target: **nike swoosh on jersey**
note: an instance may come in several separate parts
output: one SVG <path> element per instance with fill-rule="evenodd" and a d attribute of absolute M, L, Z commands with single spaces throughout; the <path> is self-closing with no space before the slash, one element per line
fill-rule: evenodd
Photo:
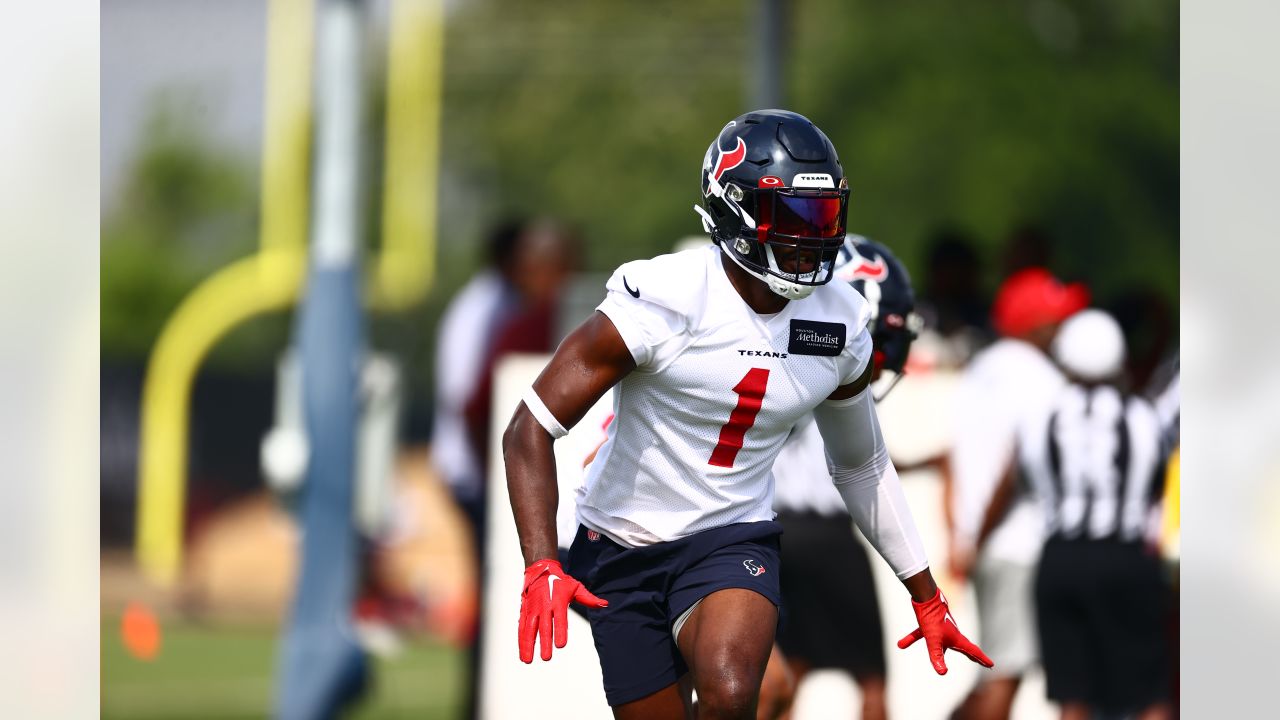
<path fill-rule="evenodd" d="M 549 596 L 553 601 L 554 597 L 554 583 L 562 578 L 553 574 L 548 577 Z"/>
<path fill-rule="evenodd" d="M 624 287 L 633 297 L 638 299 L 640 296 L 640 291 L 637 289 L 632 289 L 629 285 L 625 276 L 624 275 L 623 281 Z"/>

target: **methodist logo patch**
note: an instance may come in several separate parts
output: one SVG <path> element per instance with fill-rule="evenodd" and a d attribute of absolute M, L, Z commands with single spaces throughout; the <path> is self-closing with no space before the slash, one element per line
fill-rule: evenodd
<path fill-rule="evenodd" d="M 790 337 L 788 349 L 790 353 L 799 355 L 838 356 L 844 348 L 846 339 L 846 324 L 792 319 L 790 323 Z"/>

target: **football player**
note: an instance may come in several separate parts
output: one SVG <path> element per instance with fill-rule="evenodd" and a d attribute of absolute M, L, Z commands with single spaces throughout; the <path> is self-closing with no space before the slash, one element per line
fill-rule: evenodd
<path fill-rule="evenodd" d="M 867 551 L 855 536 L 848 512 L 828 473 L 823 442 L 810 414 L 795 427 L 774 463 L 776 518 L 785 531 L 781 557 L 788 570 L 780 583 L 786 616 L 779 633 L 778 644 L 795 684 L 810 670 L 832 668 L 849 672 L 858 684 L 862 701 L 860 717 L 869 720 L 886 717 L 885 690 L 886 667 L 881 618 Z M 914 292 L 906 269 L 887 248 L 858 235 L 849 235 L 835 271 L 835 281 L 849 283 L 869 301 L 869 329 L 872 341 L 872 390 L 884 384 L 875 398 L 879 403 L 902 375 L 910 348 L 923 322 L 914 311 Z M 785 687 L 785 681 L 767 682 L 781 672 L 772 660 L 766 674 L 766 689 Z M 768 692 L 762 692 L 761 705 L 769 704 Z"/>
<path fill-rule="evenodd" d="M 704 155 L 701 182 L 704 205 L 695 207 L 716 245 L 622 265 L 607 282 L 607 296 L 591 317 L 567 337 L 518 405 L 502 440 L 509 492 L 526 567 L 518 635 L 521 660 L 532 663 L 536 639 L 544 661 L 566 643 L 568 604 L 586 604 L 609 703 L 618 718 L 680 718 L 688 709 L 680 680 L 696 689 L 701 712 L 718 717 L 754 717 L 762 675 L 774 641 L 780 597 L 779 525 L 773 521 L 771 465 L 792 427 L 811 412 L 831 454 L 833 480 L 854 520 L 904 583 L 920 623 L 903 644 L 924 638 L 936 672 L 945 673 L 944 649 L 952 648 L 989 667 L 984 653 L 960 633 L 936 584 L 882 438 L 868 385 L 873 372 L 868 302 L 846 283 L 829 283 L 844 238 L 849 188 L 833 145 L 807 118 L 784 110 L 765 110 L 744 114 L 723 127 Z M 615 419 L 577 497 L 578 530 L 565 568 L 557 560 L 555 518 L 558 497 L 552 444 L 614 386 Z"/>

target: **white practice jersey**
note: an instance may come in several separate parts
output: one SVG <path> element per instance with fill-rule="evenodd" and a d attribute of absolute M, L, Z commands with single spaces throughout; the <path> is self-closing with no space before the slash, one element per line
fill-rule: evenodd
<path fill-rule="evenodd" d="M 436 402 L 431 449 L 432 460 L 442 477 L 460 495 L 478 496 L 484 480 L 480 463 L 468 439 L 465 417 L 466 404 L 479 381 L 482 368 L 501 320 L 517 306 L 514 292 L 496 271 L 488 270 L 475 275 L 450 301 L 443 316 L 436 338 L 435 394 Z"/>
<path fill-rule="evenodd" d="M 813 418 L 810 414 L 796 426 L 774 462 L 773 471 L 776 480 L 774 507 L 777 511 L 813 512 L 828 516 L 849 515 L 844 501 L 834 484 L 828 468 L 824 441 Z"/>
<path fill-rule="evenodd" d="M 1024 419 L 1042 415 L 1067 381 L 1046 354 L 1020 339 L 1003 338 L 976 354 L 963 374 L 954 398 L 953 443 L 949 457 L 953 482 L 952 509 L 957 539 L 970 542 L 976 538 L 993 495 L 1008 466 L 1015 461 L 1017 427 Z M 1029 493 L 1019 493 L 982 548 L 982 554 L 1016 564 L 1029 565 L 1037 561 L 1041 549 L 1043 520 L 1040 507 Z"/>
<path fill-rule="evenodd" d="M 871 340 L 866 328 L 870 308 L 863 297 L 843 282 L 818 287 L 807 299 L 789 302 L 781 312 L 766 317 L 751 310 L 730 283 L 722 266 L 719 247 L 707 247 L 624 264 L 610 278 L 599 310 L 610 319 L 629 348 L 638 366 L 614 388 L 615 419 L 578 495 L 577 520 L 627 546 L 638 546 L 678 539 L 700 531 L 741 522 L 772 520 L 773 463 L 792 427 L 839 387 L 859 378 L 871 356 Z"/>

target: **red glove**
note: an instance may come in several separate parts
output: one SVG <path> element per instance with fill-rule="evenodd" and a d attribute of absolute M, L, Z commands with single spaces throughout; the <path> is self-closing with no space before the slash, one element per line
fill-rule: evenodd
<path fill-rule="evenodd" d="M 549 661 L 552 656 L 551 640 L 554 626 L 554 642 L 556 648 L 564 648 L 567 642 L 568 608 L 570 602 L 578 602 L 592 608 L 605 608 L 608 603 L 592 594 L 578 581 L 565 573 L 557 560 L 543 559 L 532 564 L 525 570 L 518 635 L 520 658 L 523 663 L 533 663 L 535 636 L 540 636 L 541 656 L 544 661 Z"/>
<path fill-rule="evenodd" d="M 919 639 L 924 638 L 934 670 L 940 675 L 947 674 L 947 667 L 944 660 L 944 650 L 953 649 L 963 654 L 973 661 L 988 668 L 993 667 L 993 663 L 979 647 L 964 636 L 959 630 L 951 614 L 946 600 L 939 589 L 933 598 L 923 603 L 912 602 L 918 623 L 918 627 L 898 641 L 898 647 L 904 650 Z"/>

